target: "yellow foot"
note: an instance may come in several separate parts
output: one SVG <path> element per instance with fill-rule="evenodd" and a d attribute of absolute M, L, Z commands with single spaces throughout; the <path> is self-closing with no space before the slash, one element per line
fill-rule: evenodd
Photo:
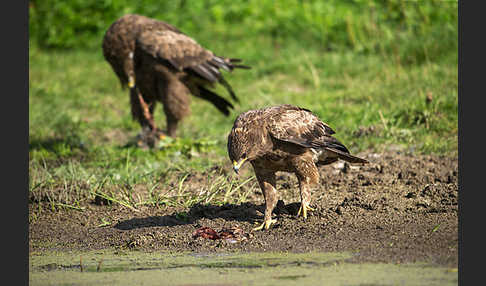
<path fill-rule="evenodd" d="M 259 226 L 255 228 L 253 228 L 253 232 L 254 231 L 262 230 L 264 227 L 267 231 L 269 229 L 271 224 L 274 223 L 278 222 L 277 221 L 276 219 L 272 219 L 265 221 Z"/>
<path fill-rule="evenodd" d="M 303 219 L 307 219 L 307 213 L 308 209 L 310 211 L 314 211 L 316 210 L 310 207 L 310 206 L 303 204 L 301 204 L 301 208 L 300 206 L 298 213 L 297 214 L 298 217 L 302 212 L 302 216 L 305 218 Z"/>
<path fill-rule="evenodd" d="M 152 131 L 155 135 L 156 138 L 160 140 L 165 140 L 167 138 L 167 134 L 158 128 L 157 128 Z"/>

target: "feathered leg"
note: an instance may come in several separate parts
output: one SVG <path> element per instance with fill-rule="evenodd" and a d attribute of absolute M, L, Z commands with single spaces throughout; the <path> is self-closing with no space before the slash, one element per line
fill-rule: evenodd
<path fill-rule="evenodd" d="M 277 222 L 277 220 L 271 218 L 272 212 L 275 207 L 277 203 L 276 179 L 275 172 L 268 171 L 264 170 L 254 170 L 260 187 L 263 193 L 265 201 L 265 207 L 264 222 L 260 226 L 253 229 L 255 231 L 264 229 L 269 229 L 272 224 Z"/>
<path fill-rule="evenodd" d="M 164 90 L 158 93 L 162 96 L 160 98 L 163 104 L 163 108 L 166 116 L 167 126 L 167 134 L 171 137 L 175 137 L 178 125 L 183 118 L 187 116 L 190 112 L 190 98 L 189 91 L 183 84 L 178 81 L 169 81 L 166 86 L 166 82 L 159 82 L 159 88 Z"/>
<path fill-rule="evenodd" d="M 297 164 L 296 174 L 299 184 L 300 193 L 301 199 L 301 206 L 296 216 L 302 215 L 307 220 L 307 210 L 315 210 L 310 207 L 311 197 L 311 190 L 312 186 L 318 183 L 319 179 L 319 175 L 318 170 L 316 166 L 312 161 L 307 160 Z"/>

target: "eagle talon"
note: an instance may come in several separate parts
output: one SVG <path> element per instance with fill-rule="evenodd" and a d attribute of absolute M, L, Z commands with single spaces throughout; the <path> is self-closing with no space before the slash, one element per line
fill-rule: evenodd
<path fill-rule="evenodd" d="M 301 204 L 301 206 L 298 211 L 297 216 L 298 216 L 302 213 L 303 218 L 306 219 L 307 219 L 307 213 L 308 209 L 310 211 L 315 211 L 315 209 L 310 207 L 309 205 Z"/>
<path fill-rule="evenodd" d="M 267 230 L 269 229 L 271 224 L 275 223 L 278 221 L 275 219 L 272 219 L 264 221 L 261 225 L 257 227 L 252 229 L 252 231 L 255 231 L 262 230 L 264 227 L 266 231 Z"/>
<path fill-rule="evenodd" d="M 160 140 L 165 140 L 167 138 L 167 134 L 163 131 L 158 128 L 156 128 L 156 129 L 151 132 L 153 132 L 155 137 Z"/>

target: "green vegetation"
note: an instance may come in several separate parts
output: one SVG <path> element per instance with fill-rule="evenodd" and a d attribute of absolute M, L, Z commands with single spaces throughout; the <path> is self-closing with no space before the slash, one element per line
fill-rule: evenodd
<path fill-rule="evenodd" d="M 133 284 L 154 285 L 194 285 L 203 281 L 210 285 L 228 284 L 259 285 L 315 285 L 326 281 L 326 285 L 440 285 L 457 285 L 457 268 L 438 267 L 430 264 L 419 263 L 399 265 L 393 264 L 373 264 L 369 263 L 357 264 L 345 262 L 353 255 L 349 253 L 240 253 L 203 255 L 199 254 L 178 254 L 111 251 L 94 251 L 79 253 L 42 253 L 42 255 L 33 255 L 30 260 L 29 273 L 30 284 L 35 285 L 69 284 L 84 285 L 100 284 L 107 285 Z"/>
<path fill-rule="evenodd" d="M 432 0 L 428 1 L 372 1 L 332 0 L 328 1 L 310 0 L 303 1 L 287 0 L 254 0 L 244 1 L 222 0 L 210 0 L 190 2 L 185 0 L 169 1 L 144 1 L 114 0 L 92 1 L 73 0 L 66 2 L 51 0 L 31 0 L 29 12 L 29 36 L 44 47 L 61 48 L 86 47 L 98 48 L 106 28 L 117 18 L 128 13 L 136 13 L 167 21 L 178 27 L 190 35 L 198 35 L 198 40 L 206 45 L 215 37 L 222 42 L 245 39 L 242 44 L 252 43 L 255 38 L 268 37 L 277 45 L 284 45 L 290 39 L 327 49 L 349 48 L 359 52 L 398 52 L 402 58 L 413 61 L 439 56 L 457 47 L 457 1 Z"/>
<path fill-rule="evenodd" d="M 97 197 L 135 209 L 140 205 L 182 205 L 187 207 L 196 203 L 239 203 L 246 200 L 250 190 L 258 187 L 250 172 L 241 177 L 232 176 L 226 152 L 226 137 L 237 115 L 249 109 L 284 103 L 294 104 L 310 109 L 337 131 L 336 136 L 354 153 L 369 150 L 379 152 L 392 146 L 419 153 L 433 153 L 457 156 L 458 113 L 458 91 L 457 2 L 435 1 L 277 1 L 207 1 L 146 1 L 142 4 L 135 1 L 46 1 L 30 1 L 29 98 L 29 162 L 30 202 L 43 202 L 54 208 L 70 208 L 83 211 L 83 204 Z M 101 48 L 102 35 L 113 21 L 125 13 L 140 13 L 173 23 L 216 54 L 243 59 L 245 64 L 252 66 L 252 70 L 238 70 L 226 77 L 242 101 L 227 119 L 208 103 L 193 98 L 192 115 L 183 122 L 178 139 L 163 141 L 159 149 L 149 150 L 138 149 L 131 144 L 140 127 L 130 117 L 128 92 L 121 89 L 117 78 L 103 58 Z M 205 178 L 200 186 L 186 184 L 190 173 Z M 164 114 L 158 105 L 155 118 L 159 126 L 165 126 Z M 224 88 L 217 88 L 219 94 L 226 95 Z"/>

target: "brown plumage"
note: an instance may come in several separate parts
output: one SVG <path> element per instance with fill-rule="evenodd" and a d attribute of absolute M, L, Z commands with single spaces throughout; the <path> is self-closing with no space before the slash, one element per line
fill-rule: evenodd
<path fill-rule="evenodd" d="M 139 15 L 129 14 L 120 18 L 111 25 L 104 36 L 102 48 L 104 56 L 118 77 L 123 87 L 128 85 L 130 89 L 131 116 L 139 122 L 143 129 L 153 132 L 157 130 L 154 121 L 153 114 L 157 100 L 161 102 L 167 119 L 167 134 L 174 138 L 179 122 L 190 113 L 190 94 L 211 102 L 223 115 L 228 115 L 230 110 L 234 106 L 229 101 L 213 92 L 209 89 L 217 83 L 222 84 L 228 91 L 234 101 L 238 101 L 231 87 L 224 78 L 220 69 L 231 71 L 235 68 L 250 68 L 243 65 L 235 64 L 241 60 L 221 57 L 215 55 L 210 51 L 203 48 L 197 42 L 174 27 L 167 23 Z"/>
<path fill-rule="evenodd" d="M 330 164 L 340 159 L 353 163 L 367 163 L 367 160 L 351 155 L 345 146 L 332 136 L 335 132 L 327 124 L 323 122 L 309 110 L 286 104 L 255 110 L 250 110 L 238 116 L 228 137 L 228 153 L 236 173 L 246 161 L 250 162 L 254 170 L 265 200 L 265 212 L 263 224 L 254 230 L 267 229 L 276 221 L 270 217 L 277 202 L 276 177 L 275 172 L 282 171 L 294 173 L 299 181 L 301 200 L 301 206 L 298 214 L 307 217 L 307 210 L 312 210 L 309 206 L 311 199 L 310 188 L 319 182 L 318 166 Z"/>

